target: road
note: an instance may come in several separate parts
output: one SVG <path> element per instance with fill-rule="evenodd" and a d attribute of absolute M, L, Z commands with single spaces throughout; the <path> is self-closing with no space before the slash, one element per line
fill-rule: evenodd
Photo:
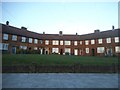
<path fill-rule="evenodd" d="M 60 74 L 56 73 L 28 73 L 30 74 L 26 73 L 15 73 L 11 74 L 13 73 L 5 74 L 6 73 L 2 74 L 2 87 L 5 88 L 118 88 L 118 74 L 96 74 L 88 73 L 90 74 L 86 73 L 58 73 Z"/>

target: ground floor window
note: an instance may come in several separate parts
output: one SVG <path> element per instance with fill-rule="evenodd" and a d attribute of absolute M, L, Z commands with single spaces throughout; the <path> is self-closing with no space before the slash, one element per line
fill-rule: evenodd
<path fill-rule="evenodd" d="M 103 47 L 97 47 L 97 53 L 104 53 L 105 48 Z"/>
<path fill-rule="evenodd" d="M 115 52 L 118 53 L 120 53 L 120 46 L 116 46 L 115 48 Z"/>
<path fill-rule="evenodd" d="M 65 54 L 70 54 L 71 52 L 70 53 L 70 48 L 65 48 Z"/>
<path fill-rule="evenodd" d="M 20 49 L 26 50 L 27 48 L 27 46 L 20 46 Z"/>
<path fill-rule="evenodd" d="M 8 50 L 8 44 L 4 43 L 0 43 L 0 50 Z"/>
<path fill-rule="evenodd" d="M 58 53 L 58 48 L 52 48 L 52 53 Z"/>
<path fill-rule="evenodd" d="M 89 48 L 86 48 L 86 53 L 89 53 Z"/>

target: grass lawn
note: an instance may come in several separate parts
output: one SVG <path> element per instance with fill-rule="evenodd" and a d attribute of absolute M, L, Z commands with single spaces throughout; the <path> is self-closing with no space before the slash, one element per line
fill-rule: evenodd
<path fill-rule="evenodd" d="M 34 63 L 38 64 L 39 65 L 71 65 L 78 64 L 82 64 L 87 65 L 85 64 L 94 65 L 107 65 L 118 64 L 118 58 L 116 57 L 100 57 L 84 56 L 76 56 L 60 55 L 47 55 L 31 54 L 14 54 L 16 55 L 12 54 L 3 54 L 2 57 L 2 64 L 3 66 L 10 65 L 28 65 Z"/>

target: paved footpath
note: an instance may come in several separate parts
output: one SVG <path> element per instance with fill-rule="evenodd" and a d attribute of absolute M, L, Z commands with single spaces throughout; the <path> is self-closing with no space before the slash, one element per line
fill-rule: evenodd
<path fill-rule="evenodd" d="M 27 74 L 29 73 L 24 73 L 12 74 L 8 73 L 10 74 L 2 74 L 2 87 L 5 88 L 118 88 L 118 74 L 94 74 L 90 73 L 92 74 L 76 73 L 58 73 L 60 74 L 56 73 L 36 73 L 30 74 L 32 73 Z"/>

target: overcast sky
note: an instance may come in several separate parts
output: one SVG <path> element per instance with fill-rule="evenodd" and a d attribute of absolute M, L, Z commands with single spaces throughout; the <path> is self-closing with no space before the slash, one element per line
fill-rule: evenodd
<path fill-rule="evenodd" d="M 118 2 L 33 2 L 21 2 L 23 3 L 17 2 L 2 2 L 2 23 L 4 23 L 8 20 L 10 23 L 10 25 L 20 28 L 22 26 L 27 27 L 28 29 L 28 30 L 40 33 L 44 33 L 43 32 L 50 34 L 57 34 L 60 32 L 58 31 L 63 31 L 64 34 L 75 34 L 76 32 L 79 34 L 85 34 L 94 32 L 95 29 L 100 29 L 100 31 L 103 31 L 112 29 L 112 25 L 114 25 L 116 29 L 117 27 L 118 29 Z"/>

